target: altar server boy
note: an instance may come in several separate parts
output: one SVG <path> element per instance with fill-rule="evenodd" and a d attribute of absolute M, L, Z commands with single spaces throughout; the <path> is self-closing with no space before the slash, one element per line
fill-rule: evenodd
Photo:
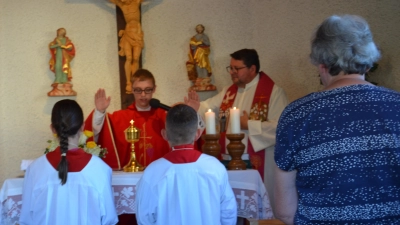
<path fill-rule="evenodd" d="M 178 104 L 170 109 L 167 115 L 166 122 L 166 128 L 162 132 L 163 136 L 168 142 L 173 150 L 163 157 L 155 161 L 148 166 L 137 186 L 136 199 L 136 217 L 139 225 L 150 224 L 189 224 L 193 225 L 210 224 L 214 224 L 232 225 L 236 224 L 237 214 L 237 209 L 236 200 L 228 180 L 228 175 L 225 167 L 215 157 L 203 154 L 199 151 L 195 150 L 193 144 L 195 140 L 199 136 L 201 131 L 197 129 L 198 119 L 196 111 L 189 106 L 182 104 Z"/>

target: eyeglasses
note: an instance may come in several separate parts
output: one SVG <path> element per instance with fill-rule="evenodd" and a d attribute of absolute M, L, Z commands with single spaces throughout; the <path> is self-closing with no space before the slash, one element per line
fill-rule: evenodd
<path fill-rule="evenodd" d="M 227 66 L 226 69 L 228 73 L 233 72 L 237 72 L 241 69 L 246 68 L 246 66 L 240 67 L 239 68 L 235 67 Z"/>
<path fill-rule="evenodd" d="M 133 88 L 133 93 L 138 94 L 142 94 L 143 91 L 145 94 L 150 94 L 152 93 L 154 88 L 147 88 L 143 89 L 135 88 L 134 90 Z"/>

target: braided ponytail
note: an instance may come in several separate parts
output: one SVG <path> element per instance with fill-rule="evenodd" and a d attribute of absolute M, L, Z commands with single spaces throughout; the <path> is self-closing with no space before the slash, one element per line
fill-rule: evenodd
<path fill-rule="evenodd" d="M 59 174 L 58 174 L 61 181 L 62 186 L 63 185 L 65 184 L 67 180 L 68 170 L 68 162 L 66 156 L 66 154 L 68 150 L 68 138 L 65 124 L 62 123 L 60 127 L 61 129 L 60 128 L 61 131 L 59 136 L 60 144 L 61 155 L 61 159 L 58 165 L 57 169 Z"/>
<path fill-rule="evenodd" d="M 68 149 L 68 138 L 77 134 L 83 123 L 83 112 L 80 106 L 73 100 L 66 99 L 58 102 L 53 107 L 51 120 L 52 122 L 52 126 L 55 130 L 59 138 L 60 143 L 61 157 L 60 161 L 57 167 L 59 177 L 63 186 L 67 182 L 68 170 L 68 161 L 66 156 Z"/>

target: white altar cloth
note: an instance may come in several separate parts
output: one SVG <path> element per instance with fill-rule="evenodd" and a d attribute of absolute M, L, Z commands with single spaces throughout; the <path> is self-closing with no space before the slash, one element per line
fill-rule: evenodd
<path fill-rule="evenodd" d="M 237 216 L 251 220 L 249 221 L 256 220 L 273 219 L 273 215 L 269 200 L 268 194 L 259 174 L 256 170 L 237 170 L 233 171 L 228 171 L 229 181 L 237 200 L 238 211 Z M 112 177 L 112 185 L 115 199 L 115 206 L 118 214 L 124 214 L 122 213 L 133 214 L 136 212 L 135 206 L 136 184 L 142 176 L 143 172 L 135 173 L 127 173 L 119 171 L 114 171 Z M 22 202 L 22 196 L 23 178 L 13 178 L 5 180 L 5 181 L 0 191 L 0 224 L 10 225 L 17 224 L 19 219 Z"/>

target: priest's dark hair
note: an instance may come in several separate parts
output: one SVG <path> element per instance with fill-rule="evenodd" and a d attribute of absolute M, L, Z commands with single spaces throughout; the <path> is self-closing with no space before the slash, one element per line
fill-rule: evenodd
<path fill-rule="evenodd" d="M 52 110 L 52 114 L 51 118 L 52 126 L 56 132 L 60 142 L 61 158 L 57 168 L 60 180 L 63 186 L 67 181 L 68 169 L 68 162 L 66 156 L 68 149 L 68 137 L 76 135 L 82 126 L 84 121 L 83 112 L 81 108 L 76 101 L 67 99 L 56 102 Z"/>
<path fill-rule="evenodd" d="M 247 68 L 249 68 L 253 65 L 255 65 L 256 69 L 257 74 L 258 73 L 260 69 L 260 65 L 259 58 L 257 51 L 254 49 L 241 49 L 229 55 L 234 59 L 237 60 L 241 60 L 245 64 Z"/>
<path fill-rule="evenodd" d="M 174 146 L 186 144 L 193 144 L 195 139 L 197 130 L 198 118 L 196 111 L 191 107 L 184 104 L 177 104 L 170 109 L 167 114 L 166 121 L 166 135 L 169 142 L 171 146 Z"/>

